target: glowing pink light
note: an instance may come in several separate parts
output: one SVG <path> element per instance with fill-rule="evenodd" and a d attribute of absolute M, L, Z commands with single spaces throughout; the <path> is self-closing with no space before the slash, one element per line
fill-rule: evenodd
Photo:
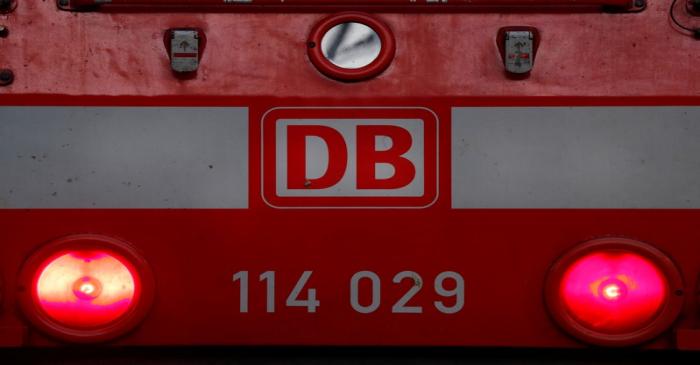
<path fill-rule="evenodd" d="M 620 280 L 616 278 L 612 278 L 605 281 L 601 283 L 599 287 L 600 295 L 605 299 L 609 301 L 617 301 L 627 297 L 628 289 L 626 284 Z"/>
<path fill-rule="evenodd" d="M 608 251 L 592 253 L 582 257 L 574 262 L 565 273 L 561 281 L 560 292 L 566 309 L 573 317 L 586 326 L 597 331 L 613 334 L 637 330 L 654 320 L 666 302 L 668 295 L 668 284 L 664 274 L 654 263 L 641 255 L 631 252 L 610 250 Z"/>
<path fill-rule="evenodd" d="M 102 285 L 100 281 L 94 278 L 90 277 L 82 277 L 74 282 L 73 287 L 73 292 L 77 298 L 85 300 L 92 300 L 97 299 L 101 295 L 102 291 Z"/>
<path fill-rule="evenodd" d="M 41 308 L 50 318 L 64 325 L 81 328 L 99 327 L 111 323 L 124 315 L 135 305 L 137 293 L 137 277 L 122 258 L 103 251 L 84 250 L 66 253 L 49 259 L 42 265 L 36 281 L 35 290 L 36 297 Z"/>

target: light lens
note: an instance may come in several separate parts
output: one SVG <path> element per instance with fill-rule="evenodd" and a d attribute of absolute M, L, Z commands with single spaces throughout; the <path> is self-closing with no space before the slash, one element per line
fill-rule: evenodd
<path fill-rule="evenodd" d="M 346 69 L 359 69 L 368 66 L 378 58 L 381 52 L 382 48 L 381 40 L 378 34 L 370 27 L 364 24 L 356 22 L 346 22 L 337 25 L 330 29 L 323 37 L 321 42 L 321 46 L 323 54 L 330 62 L 339 67 Z"/>
<path fill-rule="evenodd" d="M 138 275 L 127 261 L 114 253 L 102 250 L 81 250 L 61 253 L 50 258 L 41 265 L 36 279 L 35 290 L 38 305 L 51 319 L 65 326 L 76 328 L 92 328 L 108 325 L 125 315 L 137 302 Z"/>
<path fill-rule="evenodd" d="M 663 308 L 669 296 L 668 282 L 662 271 L 650 260 L 639 254 L 622 250 L 608 250 L 588 254 L 576 260 L 564 273 L 560 287 L 560 294 L 565 308 L 572 317 L 589 329 L 603 333 L 612 334 L 629 333 L 640 329 L 652 322 Z"/>

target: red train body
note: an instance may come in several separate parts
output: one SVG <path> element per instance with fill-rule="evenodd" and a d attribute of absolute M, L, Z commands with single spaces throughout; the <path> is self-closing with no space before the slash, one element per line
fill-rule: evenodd
<path fill-rule="evenodd" d="M 83 1 L 58 2 L 18 1 L 13 11 L 0 16 L 0 24 L 10 32 L 0 40 L 0 68 L 11 70 L 13 78 L 0 92 L 0 344 L 12 348 L 106 341 L 113 346 L 238 345 L 436 346 L 566 348 L 594 345 L 678 349 L 700 349 L 700 229 L 700 76 L 697 61 L 700 43 L 668 18 L 670 1 L 467 1 L 463 2 L 351 1 L 253 1 L 249 3 L 193 1 Z M 322 36 L 344 21 L 364 23 L 377 32 L 382 47 L 368 67 L 343 68 L 327 60 Z M 518 76 L 507 71 L 510 32 L 525 32 L 535 38 L 532 51 L 517 53 L 532 69 Z M 562 296 L 577 259 L 607 257 L 584 271 L 594 277 L 572 293 L 585 308 L 581 314 Z M 171 52 L 170 40 L 193 35 L 203 43 L 188 52 Z M 691 27 L 700 21 L 677 3 L 675 16 Z M 190 57 L 177 67 L 194 67 L 196 71 L 175 73 L 172 57 Z M 100 317 L 107 306 L 116 317 Z M 125 297 L 128 309 L 114 309 Z"/>

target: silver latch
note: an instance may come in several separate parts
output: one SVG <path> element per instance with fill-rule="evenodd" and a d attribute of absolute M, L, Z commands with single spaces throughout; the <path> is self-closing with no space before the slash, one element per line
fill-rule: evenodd
<path fill-rule="evenodd" d="M 518 74 L 524 74 L 529 72 L 532 70 L 534 62 L 534 36 L 532 32 L 528 31 L 507 31 L 505 34 L 505 50 L 504 59 L 506 70 L 511 73 Z"/>
<path fill-rule="evenodd" d="M 200 35 L 198 30 L 186 29 L 184 30 L 171 30 L 170 49 L 171 66 L 174 71 L 179 73 L 194 72 L 198 70 L 200 55 Z"/>

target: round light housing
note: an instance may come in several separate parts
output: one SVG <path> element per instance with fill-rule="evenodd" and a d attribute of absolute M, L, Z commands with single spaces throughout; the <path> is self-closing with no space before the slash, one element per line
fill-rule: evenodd
<path fill-rule="evenodd" d="M 141 321 L 153 299 L 153 284 L 151 274 L 145 261 L 126 243 L 105 236 L 82 235 L 68 237 L 54 242 L 42 248 L 29 259 L 23 268 L 20 285 L 20 296 L 25 315 L 39 328 L 52 335 L 69 341 L 94 342 L 112 339 L 130 330 Z"/>
<path fill-rule="evenodd" d="M 396 43 L 391 31 L 385 24 L 372 15 L 356 12 L 344 12 L 327 17 L 318 23 L 312 31 L 307 42 L 309 58 L 319 71 L 327 76 L 340 81 L 360 81 L 375 77 L 387 69 L 394 57 L 396 50 Z"/>
<path fill-rule="evenodd" d="M 588 242 L 573 249 L 557 261 L 549 272 L 546 285 L 546 302 L 553 317 L 566 331 L 578 338 L 590 343 L 607 346 L 623 346 L 639 344 L 652 339 L 668 329 L 678 316 L 682 304 L 683 286 L 682 277 L 670 258 L 652 246 L 636 241 L 617 238 L 607 238 Z"/>
<path fill-rule="evenodd" d="M 324 57 L 336 66 L 347 69 L 359 69 L 367 66 L 376 60 L 380 53 L 382 48 L 381 40 L 377 33 L 370 27 L 364 24 L 356 22 L 346 22 L 334 26 L 324 34 L 321 40 L 321 49 Z"/>
<path fill-rule="evenodd" d="M 130 310 L 138 301 L 139 276 L 126 260 L 114 253 L 103 250 L 69 250 L 50 258 L 42 265 L 34 287 L 37 304 L 47 315 L 63 325 L 79 328 L 87 328 L 103 326 L 117 320 Z"/>

